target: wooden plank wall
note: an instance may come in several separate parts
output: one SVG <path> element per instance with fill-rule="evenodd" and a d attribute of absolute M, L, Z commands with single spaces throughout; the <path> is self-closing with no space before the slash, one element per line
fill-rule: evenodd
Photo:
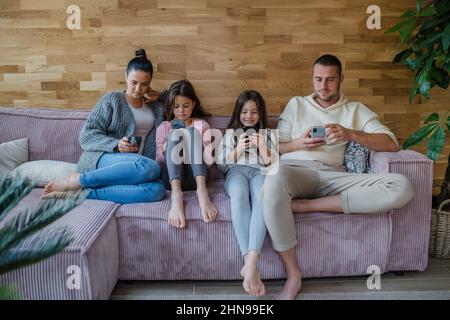
<path fill-rule="evenodd" d="M 382 34 L 388 27 L 394 24 L 404 9 L 414 7 L 415 0 L 153 0 L 0 0 L 0 106 L 90 109 L 104 92 L 124 89 L 124 69 L 137 48 L 145 48 L 156 69 L 152 84 L 157 89 L 165 88 L 174 80 L 185 78 L 192 80 L 207 110 L 216 115 L 230 114 L 239 91 L 252 88 L 260 91 L 266 99 L 270 113 L 279 113 L 293 95 L 308 95 L 311 91 L 311 63 L 321 54 L 332 53 L 340 57 L 344 64 L 346 78 L 343 89 L 348 96 L 362 101 L 380 115 L 383 121 L 391 127 L 401 142 L 414 130 L 418 129 L 424 116 L 432 111 L 445 111 L 449 109 L 450 93 L 438 89 L 433 91 L 431 101 L 410 106 L 407 101 L 412 74 L 401 65 L 392 65 L 391 60 L 397 50 L 398 36 Z M 66 8 L 74 3 L 81 8 L 81 30 L 69 30 L 66 26 Z M 365 23 L 370 14 L 366 13 L 368 5 L 378 5 L 381 10 L 381 30 L 369 30 Z M 435 168 L 434 193 L 442 182 L 449 150 L 448 144 Z M 416 150 L 425 150 L 423 145 Z"/>

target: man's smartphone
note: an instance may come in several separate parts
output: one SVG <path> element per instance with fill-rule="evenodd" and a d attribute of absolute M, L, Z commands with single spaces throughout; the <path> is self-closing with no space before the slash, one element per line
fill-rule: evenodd
<path fill-rule="evenodd" d="M 321 138 L 325 139 L 325 127 L 321 126 L 314 126 L 311 128 L 311 132 L 310 137 L 313 138 Z"/>
<path fill-rule="evenodd" d="M 133 135 L 129 136 L 128 135 L 127 142 L 134 145 L 135 145 L 139 148 L 142 141 L 142 137 Z"/>

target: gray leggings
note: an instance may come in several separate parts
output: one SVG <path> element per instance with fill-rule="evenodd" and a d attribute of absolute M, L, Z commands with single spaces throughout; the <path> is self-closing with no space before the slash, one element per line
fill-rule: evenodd
<path fill-rule="evenodd" d="M 242 255 L 246 255 L 250 250 L 254 250 L 260 254 L 266 233 L 263 216 L 262 199 L 262 190 L 265 176 L 261 174 L 261 170 L 257 168 L 240 165 L 234 165 L 228 171 L 226 177 L 225 189 L 230 198 L 232 224 Z"/>
<path fill-rule="evenodd" d="M 167 145 L 165 159 L 165 164 L 162 171 L 162 179 L 166 189 L 171 190 L 170 182 L 175 179 L 180 180 L 182 191 L 196 190 L 196 184 L 195 177 L 200 176 L 206 176 L 206 166 L 203 160 L 203 153 L 202 136 L 193 126 L 186 129 L 175 129 L 170 131 L 167 140 Z"/>

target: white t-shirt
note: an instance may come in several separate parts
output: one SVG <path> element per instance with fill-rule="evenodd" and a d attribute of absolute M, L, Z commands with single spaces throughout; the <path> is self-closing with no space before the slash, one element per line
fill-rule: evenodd
<path fill-rule="evenodd" d="M 361 131 L 368 133 L 384 133 L 388 135 L 398 144 L 397 139 L 390 129 L 381 123 L 377 115 L 360 102 L 349 102 L 342 93 L 338 102 L 333 105 L 326 108 L 321 106 L 314 101 L 314 94 L 304 97 L 297 96 L 291 99 L 280 116 L 278 124 L 280 142 L 288 142 L 303 135 L 311 126 L 323 126 L 327 124 L 336 123 L 346 128 Z M 311 160 L 319 161 L 324 164 L 337 167 L 343 167 L 344 155 L 347 142 L 335 142 L 337 143 L 328 144 L 321 146 L 313 150 L 299 150 L 287 153 L 281 155 L 280 160 Z"/>
<path fill-rule="evenodd" d="M 148 134 L 154 126 L 154 115 L 152 110 L 143 103 L 142 107 L 138 108 L 135 108 L 130 105 L 129 106 L 134 116 L 135 122 L 135 129 L 133 135 L 142 137 L 142 141 L 140 145 L 139 154 L 143 154 L 144 147 L 146 138 Z"/>

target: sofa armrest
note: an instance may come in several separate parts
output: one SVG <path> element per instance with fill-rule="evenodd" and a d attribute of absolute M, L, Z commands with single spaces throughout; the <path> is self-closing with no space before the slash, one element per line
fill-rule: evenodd
<path fill-rule="evenodd" d="M 402 150 L 398 152 L 371 152 L 370 157 L 370 162 L 372 173 L 393 173 L 405 175 L 410 179 L 414 189 L 414 196 L 403 208 L 392 210 L 392 236 L 388 262 L 386 267 L 386 271 L 394 271 L 404 269 L 405 264 L 409 266 L 408 270 L 424 270 L 427 266 L 432 198 L 433 168 L 433 162 L 425 156 L 417 152 L 410 150 Z"/>
<path fill-rule="evenodd" d="M 430 175 L 432 180 L 433 172 L 432 173 L 433 166 L 433 162 L 425 156 L 415 151 L 409 150 L 402 150 L 398 152 L 376 152 L 372 151 L 370 154 L 370 166 L 373 173 L 400 173 L 409 176 L 407 173 L 413 168 L 417 167 L 426 170 L 421 173 L 425 173 L 425 171 Z M 399 169 L 399 172 L 394 171 Z"/>

